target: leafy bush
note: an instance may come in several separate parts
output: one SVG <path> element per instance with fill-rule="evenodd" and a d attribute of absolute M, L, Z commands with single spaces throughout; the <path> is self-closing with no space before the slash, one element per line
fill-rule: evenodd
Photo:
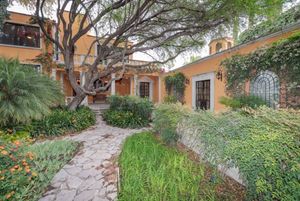
<path fill-rule="evenodd" d="M 154 136 L 153 134 L 145 132 L 146 133 L 140 133 L 126 139 L 119 161 L 120 165 L 121 181 L 121 186 L 118 200 L 122 201 L 135 200 L 162 200 L 199 200 L 204 199 L 203 191 L 201 195 L 200 191 L 204 189 L 204 187 L 198 187 L 204 175 L 204 167 L 190 160 L 187 155 L 179 152 L 174 148 L 170 148 L 162 145 Z"/>
<path fill-rule="evenodd" d="M 0 58 L 0 108 L 1 114 L 0 123 L 0 127 L 12 127 L 17 124 L 24 123 L 28 123 L 34 119 L 41 119 L 45 115 L 50 114 L 50 107 L 56 106 L 61 103 L 63 96 L 59 84 L 48 77 L 37 72 L 29 66 L 22 65 L 16 60 L 9 60 Z"/>
<path fill-rule="evenodd" d="M 176 97 L 172 95 L 169 95 L 164 98 L 164 103 L 174 103 L 178 102 L 178 101 Z"/>
<path fill-rule="evenodd" d="M 24 144 L 19 141 L 15 141 L 14 143 L 5 143 L 0 140 L 0 193 L 0 200 L 35 200 L 39 199 L 41 195 L 49 184 L 55 173 L 59 171 L 64 164 L 71 159 L 78 146 L 77 142 L 65 141 L 55 141 L 32 145 Z"/>
<path fill-rule="evenodd" d="M 110 125 L 122 128 L 127 128 L 127 127 L 131 128 L 135 128 L 141 126 L 147 125 L 144 120 L 140 117 L 134 115 L 132 112 L 128 111 L 123 111 L 107 110 L 109 111 L 105 112 L 103 116 L 106 122 Z"/>
<path fill-rule="evenodd" d="M 148 125 L 151 119 L 151 115 L 153 108 L 153 106 L 152 102 L 147 99 L 143 99 L 138 97 L 132 96 L 112 96 L 108 98 L 108 100 L 110 104 L 110 108 L 105 113 L 104 111 L 103 117 L 104 119 L 108 124 L 124 128 L 128 127 L 132 128 L 136 128 L 141 127 Z"/>
<path fill-rule="evenodd" d="M 179 103 L 175 104 L 161 104 L 156 107 L 154 111 L 153 118 L 153 127 L 156 132 L 160 134 L 165 143 L 171 144 L 176 142 L 178 138 L 178 135 L 176 131 L 177 125 L 184 117 L 184 116 L 188 114 L 190 110 L 187 107 L 183 106 Z"/>
<path fill-rule="evenodd" d="M 197 140 L 199 145 L 198 149 L 203 154 L 204 158 L 214 164 L 224 164 L 230 167 L 238 167 L 241 176 L 247 187 L 247 200 L 287 200 L 285 201 L 299 200 L 300 194 L 299 174 L 300 174 L 299 162 L 300 154 L 299 146 L 300 128 L 300 112 L 292 110 L 274 110 L 266 107 L 262 107 L 255 110 L 249 108 L 244 109 L 240 112 L 234 111 L 216 115 L 208 112 L 193 113 L 189 118 L 185 118 L 180 125 L 181 127 L 179 130 L 181 135 L 191 135 L 193 138 L 193 143 Z"/>
<path fill-rule="evenodd" d="M 259 107 L 262 106 L 266 105 L 266 102 L 259 97 L 250 95 L 251 96 L 242 95 L 244 96 L 232 97 L 234 98 L 226 97 L 221 97 L 220 99 L 220 103 L 224 105 L 233 109 L 237 109 L 247 107 L 254 108 L 254 109 Z"/>
<path fill-rule="evenodd" d="M 62 135 L 68 132 L 80 131 L 85 129 L 92 125 L 94 125 L 96 121 L 95 114 L 87 107 L 79 107 L 77 110 L 73 111 L 68 110 L 59 108 L 52 111 L 50 115 L 46 116 L 42 120 L 33 121 L 31 125 L 27 128 L 30 132 L 33 137 L 41 135 L 50 136 L 55 136 Z"/>

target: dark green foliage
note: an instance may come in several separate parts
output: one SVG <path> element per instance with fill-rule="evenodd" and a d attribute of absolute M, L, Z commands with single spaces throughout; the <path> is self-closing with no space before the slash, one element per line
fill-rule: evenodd
<path fill-rule="evenodd" d="M 43 74 L 37 72 L 29 66 L 20 65 L 20 63 L 16 60 L 9 60 L 0 58 L 0 111 L 1 115 L 0 122 L 0 127 L 11 127 L 21 123 L 30 123 L 31 120 L 36 119 L 41 119 L 45 115 L 50 114 L 50 107 L 56 106 L 62 102 L 63 98 L 59 84 Z"/>
<path fill-rule="evenodd" d="M 163 145 L 156 139 L 152 133 L 146 133 L 140 133 L 126 139 L 119 161 L 121 177 L 121 185 L 118 200 L 125 201 L 151 200 L 156 201 L 162 200 L 175 201 L 180 200 L 184 201 L 213 200 L 214 193 L 212 189 L 208 193 L 210 197 L 205 200 L 205 193 L 203 192 L 204 186 L 200 187 L 199 185 L 204 176 L 204 167 L 190 160 L 186 154 L 181 153 L 174 148 L 170 148 Z"/>
<path fill-rule="evenodd" d="M 260 37 L 265 36 L 274 32 L 282 30 L 282 29 L 288 25 L 295 23 L 300 20 L 300 6 L 296 6 L 271 20 L 268 20 L 261 23 L 256 26 L 241 33 L 239 37 L 238 43 L 245 43 L 256 39 Z"/>
<path fill-rule="evenodd" d="M 110 109 L 103 113 L 104 120 L 109 124 L 119 127 L 126 128 L 126 127 L 135 128 L 143 127 L 148 125 L 151 119 L 151 116 L 153 108 L 153 104 L 150 100 L 137 97 L 133 96 L 111 96 L 108 100 L 110 104 Z"/>
<path fill-rule="evenodd" d="M 165 77 L 165 84 L 166 90 L 168 95 L 171 96 L 175 97 L 177 101 L 183 102 L 184 93 L 186 85 L 186 78 L 184 74 L 180 72 L 178 72 L 173 74 L 172 74 Z"/>
<path fill-rule="evenodd" d="M 148 122 L 148 121 L 143 120 L 142 118 L 133 114 L 132 112 L 128 111 L 123 111 L 109 110 L 105 112 L 103 116 L 105 121 L 110 125 L 122 128 L 136 128 L 140 127 L 147 126 Z"/>
<path fill-rule="evenodd" d="M 234 93 L 238 89 L 242 89 L 245 81 L 250 80 L 256 77 L 258 73 L 268 70 L 275 73 L 279 78 L 281 80 L 286 80 L 288 88 L 292 88 L 300 84 L 300 34 L 299 32 L 286 39 L 273 44 L 269 47 L 261 48 L 249 54 L 245 55 L 236 55 L 226 60 L 222 61 L 221 65 L 225 67 L 226 87 L 228 91 Z"/>
<path fill-rule="evenodd" d="M 245 95 L 241 96 L 239 96 L 231 98 L 229 97 L 221 97 L 219 102 L 222 104 L 235 110 L 236 109 L 244 108 L 245 107 L 249 107 L 254 109 L 267 104 L 266 103 L 266 102 L 259 97 L 250 95 L 249 96 Z"/>
<path fill-rule="evenodd" d="M 274 200 L 295 201 L 300 199 L 300 186 L 299 179 L 300 169 L 299 165 L 300 153 L 299 147 L 300 131 L 300 115 L 299 111 L 291 110 L 275 110 L 265 107 L 261 107 L 256 110 L 250 109 L 244 109 L 240 112 L 229 112 L 222 114 L 215 115 L 208 112 L 200 112 L 190 115 L 190 118 L 184 120 L 181 125 L 184 126 L 183 131 L 187 129 L 195 131 L 194 135 L 202 144 L 201 150 L 204 155 L 204 158 L 213 164 L 225 164 L 230 167 L 234 166 L 239 168 L 239 171 L 246 184 L 247 190 L 247 200 Z"/>
<path fill-rule="evenodd" d="M 55 136 L 62 135 L 69 132 L 80 131 L 85 129 L 95 124 L 96 120 L 95 115 L 88 107 L 80 107 L 74 111 L 72 111 L 65 109 L 54 109 L 49 116 L 45 116 L 42 120 L 33 121 L 31 125 L 27 127 L 31 134 L 31 135 L 35 137 L 40 135 L 49 136 Z"/>
<path fill-rule="evenodd" d="M 153 127 L 155 131 L 156 132 L 161 135 L 161 136 L 165 143 L 172 144 L 177 141 L 178 137 L 177 130 L 176 132 L 177 125 L 184 117 L 185 115 L 189 113 L 190 110 L 186 107 L 183 106 L 179 103 L 175 104 L 161 104 L 156 107 L 154 111 L 153 120 Z"/>
<path fill-rule="evenodd" d="M 1 0 L 0 3 L 0 32 L 2 31 L 4 23 L 4 20 L 6 20 L 8 16 L 7 8 L 8 6 L 8 0 Z"/>

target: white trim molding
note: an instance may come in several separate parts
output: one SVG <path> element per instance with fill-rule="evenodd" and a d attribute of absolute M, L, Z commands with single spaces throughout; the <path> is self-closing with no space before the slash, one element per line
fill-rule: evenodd
<path fill-rule="evenodd" d="M 140 82 L 148 82 L 150 83 L 149 98 L 152 102 L 153 98 L 153 80 L 146 76 L 142 77 L 139 79 L 138 80 L 137 95 L 140 96 Z"/>
<path fill-rule="evenodd" d="M 215 72 L 210 72 L 208 73 L 207 73 L 196 75 L 192 77 L 192 105 L 193 109 L 196 109 L 196 82 L 199 81 L 210 80 L 210 111 L 214 111 L 214 102 L 215 92 L 214 94 L 215 87 L 214 89 L 215 81 Z"/>

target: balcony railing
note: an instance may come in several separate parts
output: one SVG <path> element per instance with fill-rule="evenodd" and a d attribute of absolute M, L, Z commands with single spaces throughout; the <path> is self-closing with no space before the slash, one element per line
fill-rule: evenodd
<path fill-rule="evenodd" d="M 96 56 L 88 55 L 88 56 L 81 54 L 75 54 L 74 57 L 74 64 L 79 66 L 83 64 L 85 58 L 85 63 L 88 64 L 93 64 L 93 63 L 97 57 Z M 150 62 L 138 60 L 135 60 L 130 59 L 125 61 L 126 64 L 134 66 L 139 66 L 146 65 Z M 58 64 L 65 64 L 64 59 L 62 53 L 55 53 L 53 57 L 53 60 Z M 100 65 L 106 66 L 108 63 L 107 61 L 103 61 Z M 122 62 L 120 62 L 114 65 L 115 66 L 121 66 L 122 64 Z"/>

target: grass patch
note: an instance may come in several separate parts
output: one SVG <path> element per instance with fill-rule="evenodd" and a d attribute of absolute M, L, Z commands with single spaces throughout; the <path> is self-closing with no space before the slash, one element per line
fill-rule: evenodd
<path fill-rule="evenodd" d="M 204 167 L 190 160 L 187 155 L 180 152 L 173 148 L 165 146 L 155 138 L 155 136 L 148 132 L 144 132 L 133 136 L 127 139 L 125 143 L 120 157 L 121 177 L 121 189 L 119 195 L 119 201 L 130 201 L 143 200 L 150 201 L 167 200 L 171 201 L 176 200 L 201 200 L 199 189 L 199 185 L 204 176 Z"/>
<path fill-rule="evenodd" d="M 2 148 L 5 152 L 1 157 L 4 161 L 0 167 L 1 176 L 5 178 L 1 181 L 0 190 L 1 194 L 0 200 L 38 200 L 56 173 L 71 159 L 78 148 L 79 143 L 71 141 L 62 140 L 58 141 L 49 141 L 39 144 L 34 144 L 29 146 L 16 144 L 5 144 Z M 14 155 L 14 161 L 9 161 L 10 155 Z"/>

